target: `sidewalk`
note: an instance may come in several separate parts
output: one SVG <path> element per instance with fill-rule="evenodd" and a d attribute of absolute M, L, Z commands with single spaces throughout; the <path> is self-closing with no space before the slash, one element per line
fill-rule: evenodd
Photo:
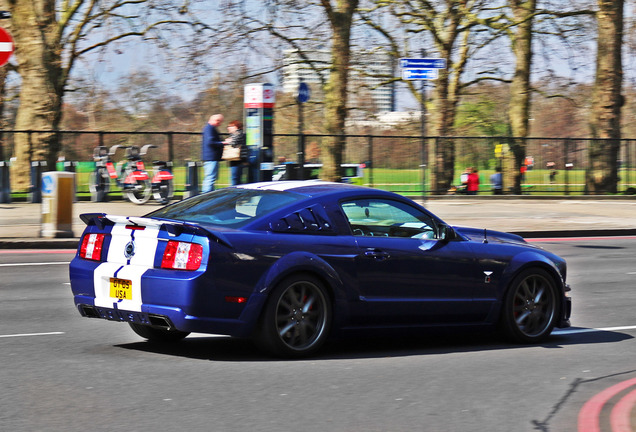
<path fill-rule="evenodd" d="M 481 196 L 468 198 L 455 197 L 431 197 L 420 203 L 451 225 L 467 226 L 512 232 L 528 237 L 577 236 L 586 235 L 636 235 L 636 199 L 626 199 L 603 197 L 565 197 L 545 199 L 527 199 L 519 197 L 504 197 L 500 198 Z M 85 225 L 79 218 L 81 213 L 101 212 L 118 215 L 142 216 L 162 206 L 152 203 L 137 206 L 126 201 L 116 200 L 107 203 L 77 202 L 73 204 L 74 223 L 73 228 L 74 237 L 66 239 L 40 239 L 41 204 L 23 203 L 0 204 L 0 248 L 75 248 Z"/>

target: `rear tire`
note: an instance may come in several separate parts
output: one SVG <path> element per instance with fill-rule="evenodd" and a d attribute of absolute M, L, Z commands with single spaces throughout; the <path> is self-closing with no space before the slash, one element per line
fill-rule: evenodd
<path fill-rule="evenodd" d="M 160 204 L 167 204 L 174 195 L 174 188 L 172 180 L 162 180 L 160 183 L 154 186 L 153 195 L 154 199 Z"/>
<path fill-rule="evenodd" d="M 277 285 L 269 297 L 264 309 L 255 342 L 263 349 L 275 355 L 290 358 L 305 357 L 317 351 L 325 342 L 329 334 L 332 318 L 332 308 L 329 296 L 323 284 L 315 277 L 305 274 L 297 274 L 287 278 Z"/>
<path fill-rule="evenodd" d="M 514 342 L 527 343 L 538 343 L 548 338 L 557 322 L 559 308 L 558 291 L 554 279 L 544 270 L 537 268 L 531 268 L 522 272 L 514 278 L 506 294 L 501 315 L 501 327 L 508 338 Z"/>
<path fill-rule="evenodd" d="M 124 194 L 129 201 L 135 204 L 144 204 L 149 200 L 152 193 L 151 185 L 149 180 L 139 180 L 134 186 L 125 185 Z"/>
<path fill-rule="evenodd" d="M 180 341 L 189 335 L 189 332 L 184 332 L 176 330 L 170 330 L 163 328 L 155 327 L 148 325 L 144 325 L 133 323 L 129 323 L 130 327 L 135 333 L 151 342 L 164 343 L 172 343 Z"/>

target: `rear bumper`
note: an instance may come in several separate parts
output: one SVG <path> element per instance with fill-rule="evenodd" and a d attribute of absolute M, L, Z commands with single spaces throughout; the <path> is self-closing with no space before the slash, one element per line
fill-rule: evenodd
<path fill-rule="evenodd" d="M 186 332 L 192 332 L 227 335 L 237 337 L 247 337 L 251 335 L 256 324 L 264 298 L 258 295 L 251 297 L 243 312 L 239 318 L 235 319 L 207 317 L 198 317 L 189 315 L 179 308 L 151 305 L 142 305 L 142 312 L 97 306 L 93 305 L 92 297 L 75 296 L 75 303 L 81 315 L 88 318 L 95 318 L 113 321 L 133 323 Z"/>

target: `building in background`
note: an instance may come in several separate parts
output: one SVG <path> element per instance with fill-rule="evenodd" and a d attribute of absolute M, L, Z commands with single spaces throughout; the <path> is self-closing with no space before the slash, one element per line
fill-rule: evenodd
<path fill-rule="evenodd" d="M 389 54 L 369 51 L 357 51 L 352 53 L 352 70 L 349 78 L 350 94 L 349 104 L 351 108 L 372 113 L 395 111 L 395 89 L 394 84 L 382 84 L 394 76 L 394 61 Z M 296 92 L 301 81 L 309 84 L 312 90 L 312 97 L 319 98 L 317 91 L 328 78 L 331 55 L 329 50 L 306 51 L 304 54 L 311 65 L 301 57 L 297 50 L 285 50 L 284 55 L 283 78 L 283 91 L 290 93 Z M 360 117 L 360 113 L 354 113 L 355 117 Z"/>

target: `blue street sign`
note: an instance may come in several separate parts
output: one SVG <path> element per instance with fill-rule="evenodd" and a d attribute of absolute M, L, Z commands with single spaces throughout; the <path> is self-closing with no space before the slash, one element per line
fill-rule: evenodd
<path fill-rule="evenodd" d="M 308 101 L 310 97 L 310 91 L 309 86 L 305 83 L 304 82 L 300 82 L 298 89 L 297 99 L 299 103 L 304 103 Z"/>
<path fill-rule="evenodd" d="M 433 80 L 438 78 L 438 69 L 424 69 L 410 68 L 402 69 L 402 79 L 407 80 Z"/>
<path fill-rule="evenodd" d="M 400 58 L 400 67 L 405 68 L 412 68 L 435 69 L 446 69 L 446 59 L 440 58 Z"/>

